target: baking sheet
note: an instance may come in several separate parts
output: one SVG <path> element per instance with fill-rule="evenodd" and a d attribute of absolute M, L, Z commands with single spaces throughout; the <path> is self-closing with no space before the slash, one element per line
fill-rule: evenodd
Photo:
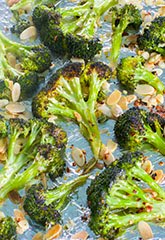
<path fill-rule="evenodd" d="M 84 230 L 88 232 L 90 240 L 97 239 L 93 232 L 89 229 L 87 220 L 86 222 L 81 219 L 89 214 L 86 202 L 86 189 L 90 182 L 90 180 L 88 180 L 87 184 L 82 187 L 77 191 L 69 205 L 64 209 L 62 218 L 63 220 L 64 230 L 62 235 L 57 239 L 64 240 L 69 240 L 74 233 Z M 73 143 L 75 147 L 79 147 L 86 150 L 88 160 L 92 155 L 89 146 L 85 139 L 80 135 L 78 126 L 68 122 L 66 122 L 61 125 L 66 131 L 68 135 L 68 146 L 66 152 L 66 156 L 67 164 L 71 171 L 68 175 L 67 173 L 67 180 L 72 178 L 79 174 L 76 171 L 77 168 L 73 166 L 73 161 L 71 158 L 71 154 L 70 147 Z M 5 34 L 15 40 L 19 40 L 15 36 L 11 35 L 9 31 L 7 31 L 12 25 L 12 15 L 10 11 L 6 5 L 5 0 L 0 0 L 0 29 L 7 33 Z M 114 120 L 109 120 L 105 123 L 100 125 L 100 130 L 105 134 L 102 134 L 102 139 L 105 144 L 109 138 L 114 140 L 113 129 L 114 124 Z M 19 235 L 17 239 L 24 240 L 31 240 L 34 235 L 42 229 L 28 218 L 30 224 L 30 228 L 23 235 Z M 0 210 L 4 211 L 5 215 L 9 215 L 13 216 L 13 209 L 18 208 L 18 206 L 14 204 L 9 200 L 7 200 Z M 140 236 L 137 231 L 136 227 L 131 228 L 123 237 L 119 238 L 123 240 L 126 239 L 138 240 Z M 150 158 L 154 163 L 155 169 L 160 168 L 159 163 L 161 161 L 165 161 L 164 157 L 160 155 L 153 152 L 149 152 Z M 151 225 L 155 239 L 165 239 L 165 230 L 152 224 Z M 121 57 L 134 54 L 136 53 L 126 48 L 122 48 Z M 100 33 L 104 38 L 110 26 L 105 23 Z M 54 71 L 62 65 L 63 61 L 58 60 L 54 60 L 55 66 L 52 71 Z M 111 83 L 111 91 L 118 87 L 117 81 L 113 80 Z M 104 47 L 109 47 L 109 40 L 105 37 Z M 116 158 L 122 154 L 118 149 L 114 154 Z M 103 54 L 99 59 L 108 62 Z M 161 76 L 161 80 L 165 82 L 165 74 Z M 64 182 L 66 179 L 60 178 L 57 182 Z M 96 170 L 91 174 L 91 178 L 92 178 L 98 170 Z M 154 12 L 156 10 L 154 6 L 150 7 Z M 23 194 L 23 191 L 20 192 Z M 67 227 L 67 230 L 64 229 Z"/>

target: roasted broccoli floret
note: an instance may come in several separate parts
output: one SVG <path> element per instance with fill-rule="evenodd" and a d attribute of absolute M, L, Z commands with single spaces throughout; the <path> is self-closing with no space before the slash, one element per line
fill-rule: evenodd
<path fill-rule="evenodd" d="M 3 240 L 16 240 L 17 238 L 16 228 L 16 224 L 12 218 L 10 217 L 2 217 L 4 218 L 0 218 L 0 239 Z"/>
<path fill-rule="evenodd" d="M 116 7 L 110 9 L 110 12 L 112 20 L 112 38 L 111 42 L 112 46 L 111 45 L 110 59 L 112 66 L 113 64 L 115 68 L 116 67 L 118 60 L 122 43 L 122 37 L 124 32 L 129 30 L 131 28 L 135 30 L 137 32 L 142 22 L 142 18 L 141 17 L 140 12 L 134 5 L 130 4 L 125 4 L 124 6 Z"/>
<path fill-rule="evenodd" d="M 120 159 L 116 161 L 101 173 L 93 180 L 87 190 L 88 204 L 91 211 L 89 226 L 97 235 L 101 235 L 105 239 L 116 239 L 132 226 L 136 225 L 139 221 L 150 221 L 154 223 L 164 222 L 165 218 L 165 197 L 165 192 L 155 181 L 150 175 L 143 170 L 142 163 L 146 157 L 142 154 L 138 152 L 132 153 L 125 153 Z M 156 194 L 154 195 L 151 194 L 144 190 L 148 188 Z"/>
<path fill-rule="evenodd" d="M 137 85 L 141 83 L 147 83 L 155 88 L 158 92 L 162 94 L 165 90 L 165 86 L 158 77 L 145 68 L 143 65 L 145 61 L 143 57 L 139 56 L 133 56 L 135 57 L 129 56 L 128 57 L 122 58 L 120 63 L 117 68 L 117 77 L 120 82 L 127 90 L 134 91 Z"/>
<path fill-rule="evenodd" d="M 110 68 L 106 65 L 100 62 L 96 62 L 94 63 L 90 63 L 85 66 L 81 63 L 70 63 L 66 65 L 56 73 L 54 77 L 48 82 L 47 86 L 38 93 L 33 99 L 32 105 L 32 109 L 34 116 L 39 117 L 48 118 L 53 115 L 58 116 L 62 118 L 69 119 L 75 122 L 79 125 L 81 133 L 88 141 L 91 146 L 94 156 L 97 162 L 102 145 L 102 142 L 100 136 L 100 132 L 98 127 L 97 118 L 95 114 L 97 103 L 97 99 L 103 83 L 104 83 L 110 78 L 111 72 Z M 90 83 L 87 92 L 86 86 L 86 82 Z"/>
<path fill-rule="evenodd" d="M 53 7 L 49 9 L 46 5 L 41 5 L 35 8 L 33 12 L 33 22 L 37 29 L 39 33 L 41 41 L 47 46 L 56 54 L 60 56 L 63 55 L 63 56 L 83 58 L 84 60 L 88 60 L 93 58 L 101 49 L 102 45 L 99 40 L 95 38 L 95 34 L 97 27 L 97 23 L 100 18 L 107 10 L 113 6 L 118 2 L 117 0 L 105 1 L 100 1 L 100 0 L 96 2 L 92 0 L 88 0 L 79 4 L 75 6 L 54 9 Z"/>
<path fill-rule="evenodd" d="M 122 148 L 132 150 L 144 148 L 142 149 L 148 149 L 148 145 L 161 153 L 161 154 L 165 155 L 165 139 L 163 135 L 163 131 L 165 124 L 165 119 L 163 118 L 159 115 L 152 113 L 147 112 L 146 110 L 133 107 L 128 110 L 118 117 L 118 118 L 115 124 L 114 130 L 117 141 Z"/>
<path fill-rule="evenodd" d="M 3 127 L 0 129 L 1 135 L 1 141 L 6 148 L 7 158 L 4 165 L 0 170 L 0 201 L 6 198 L 8 193 L 13 190 L 18 190 L 24 188 L 28 184 L 36 177 L 43 173 L 49 173 L 55 177 L 59 176 L 63 173 L 65 166 L 64 154 L 65 150 L 66 140 L 66 134 L 63 130 L 52 123 L 47 122 L 42 120 L 35 119 L 31 119 L 27 121 L 20 119 L 12 119 L 6 120 L 3 118 L 0 119 L 0 125 Z"/>
<path fill-rule="evenodd" d="M 152 21 L 150 25 L 145 28 L 143 34 L 138 37 L 137 42 L 140 49 L 145 50 L 149 52 L 156 52 L 162 55 L 163 56 L 165 56 L 165 16 L 159 16 Z"/>
<path fill-rule="evenodd" d="M 38 75 L 38 73 L 42 73 L 43 72 L 49 68 L 51 64 L 51 55 L 49 49 L 43 45 L 30 46 L 19 44 L 21 43 L 14 42 L 10 40 L 1 32 L 0 33 L 0 45 L 1 49 L 0 56 L 0 62 L 1 66 L 0 71 L 0 79 L 2 80 L 9 79 L 15 81 L 19 81 L 22 86 L 22 88 L 25 93 L 26 90 L 25 96 L 26 98 L 26 92 L 28 96 L 34 92 L 35 92 L 37 86 L 39 86 Z M 25 89 L 24 86 L 28 86 Z M 19 66 L 20 69 L 18 69 L 18 64 Z M 21 95 L 24 96 L 24 94 Z"/>
<path fill-rule="evenodd" d="M 24 204 L 23 205 L 24 209 L 26 212 L 31 218 L 31 219 L 40 224 L 44 226 L 50 225 L 52 224 L 53 225 L 61 222 L 61 212 L 64 208 L 68 204 L 70 196 L 76 188 L 77 188 L 85 183 L 88 177 L 88 175 L 78 176 L 77 178 L 70 181 L 64 183 L 56 187 L 55 189 L 47 190 L 40 184 L 41 185 L 32 185 L 28 190 L 25 196 Z"/>

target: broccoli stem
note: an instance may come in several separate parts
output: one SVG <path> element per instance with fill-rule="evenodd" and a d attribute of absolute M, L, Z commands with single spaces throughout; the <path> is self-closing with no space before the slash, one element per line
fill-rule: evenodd
<path fill-rule="evenodd" d="M 151 128 L 150 127 L 145 125 L 145 134 L 146 142 L 150 144 L 156 148 L 157 149 L 158 149 L 161 154 L 165 155 L 165 140 L 163 136 L 161 135 L 160 134 L 157 129 L 156 132 L 153 132 Z"/>
<path fill-rule="evenodd" d="M 126 167 L 125 171 L 126 169 L 127 175 L 131 178 L 129 179 L 135 178 L 136 180 L 136 178 L 140 180 L 144 181 L 144 183 L 147 183 L 150 188 L 157 193 L 158 193 L 158 196 L 164 199 L 165 199 L 165 192 L 152 178 L 146 171 L 141 168 L 141 164 L 140 162 L 138 166 L 138 164 L 134 164 L 136 165 L 132 167 L 127 169 Z"/>
<path fill-rule="evenodd" d="M 15 132 L 9 142 L 8 153 L 8 159 L 5 165 L 0 171 L 0 177 L 1 181 L 0 185 L 1 189 L 7 182 L 10 182 L 10 180 L 21 168 L 27 164 L 30 158 L 30 156 L 27 156 L 27 152 L 28 153 L 34 154 L 33 153 L 35 146 L 35 141 L 38 134 L 40 130 L 40 126 L 34 124 L 33 129 L 29 136 L 25 145 L 22 150 L 18 155 L 14 155 L 14 150 L 15 142 L 18 138 L 21 133 L 17 133 L 18 131 L 19 130 L 15 130 Z"/>
<path fill-rule="evenodd" d="M 137 82 L 141 81 L 145 81 L 146 82 L 150 85 L 154 87 L 159 93 L 163 93 L 165 91 L 165 87 L 163 83 L 161 82 L 159 78 L 143 67 L 141 65 L 140 68 L 138 66 L 135 70 L 135 72 L 134 79 L 138 81 Z"/>
<path fill-rule="evenodd" d="M 84 137 L 88 140 L 90 144 L 95 158 L 98 159 L 101 146 L 101 139 L 99 129 L 97 124 L 97 120 L 95 114 L 95 106 L 97 97 L 101 86 L 104 81 L 100 81 L 98 78 L 97 74 L 94 76 L 92 76 L 90 86 L 89 94 L 89 98 L 87 102 L 84 101 L 83 95 L 81 89 L 80 79 L 76 77 L 69 82 L 64 79 L 61 80 L 62 84 L 62 87 L 58 87 L 57 90 L 58 93 L 61 97 L 66 99 L 70 103 L 71 107 L 70 106 L 71 111 L 69 111 L 69 108 L 64 109 L 63 108 L 61 113 L 60 105 L 58 102 L 56 105 L 56 101 L 51 101 L 51 105 L 49 105 L 50 107 L 48 111 L 57 115 L 59 115 L 66 114 L 63 116 L 68 117 L 75 118 L 77 122 L 80 127 L 80 130 Z"/>
<path fill-rule="evenodd" d="M 149 212 L 142 212 L 135 214 L 128 214 L 128 213 L 123 216 L 119 216 L 118 214 L 109 214 L 109 222 L 110 223 L 106 222 L 106 229 L 116 228 L 121 228 L 125 226 L 126 227 L 134 225 L 140 221 L 152 221 L 153 223 L 154 219 L 156 221 L 160 219 L 165 219 L 165 201 L 158 202 L 157 200 L 152 206 L 152 210 Z"/>
<path fill-rule="evenodd" d="M 96 15 L 100 16 L 102 15 L 112 7 L 118 4 L 119 1 L 117 0 L 103 1 L 101 0 L 97 1 L 99 0 L 95 1 L 94 2 L 94 11 L 98 14 Z"/>
<path fill-rule="evenodd" d="M 113 29 L 112 39 L 112 43 L 110 55 L 110 63 L 115 67 L 117 65 L 118 57 L 119 59 L 120 50 L 122 42 L 122 36 L 124 31 L 127 27 L 129 23 L 128 19 L 125 17 L 116 27 L 115 26 L 111 28 L 115 28 Z M 113 16 L 112 17 L 113 19 Z"/>
<path fill-rule="evenodd" d="M 69 194 L 75 190 L 78 187 L 84 184 L 89 176 L 90 175 L 82 175 L 84 176 L 79 176 L 79 177 L 68 182 L 62 184 L 53 190 L 48 190 L 44 195 L 46 200 L 45 201 L 46 205 L 48 205 L 55 201 L 57 201 L 56 209 L 59 210 L 64 205 L 66 200 L 67 200 Z"/>

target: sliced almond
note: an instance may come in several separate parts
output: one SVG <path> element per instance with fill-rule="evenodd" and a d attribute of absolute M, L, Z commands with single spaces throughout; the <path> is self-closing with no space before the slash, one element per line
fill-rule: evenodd
<path fill-rule="evenodd" d="M 0 153 L 0 161 L 6 161 L 7 159 L 7 152 L 3 153 Z"/>
<path fill-rule="evenodd" d="M 23 31 L 20 35 L 20 39 L 23 40 L 27 40 L 31 38 L 34 38 L 34 40 L 37 36 L 37 32 L 36 27 L 32 26 L 29 27 Z"/>
<path fill-rule="evenodd" d="M 25 106 L 21 103 L 16 102 L 14 103 L 10 103 L 6 106 L 6 110 L 10 113 L 12 114 L 16 114 L 21 113 L 25 111 Z"/>
<path fill-rule="evenodd" d="M 98 108 L 99 112 L 100 111 L 105 115 L 110 118 L 112 117 L 111 109 L 105 104 L 101 104 Z"/>
<path fill-rule="evenodd" d="M 22 219 L 24 220 L 19 221 L 16 230 L 17 228 L 17 233 L 20 234 L 22 234 L 29 229 L 29 225 L 27 220 L 26 219 Z"/>
<path fill-rule="evenodd" d="M 39 232 L 33 236 L 32 240 L 43 240 L 43 233 L 41 232 Z"/>
<path fill-rule="evenodd" d="M 128 104 L 127 97 L 125 96 L 121 96 L 121 97 L 117 104 L 124 110 L 127 110 L 128 108 Z"/>
<path fill-rule="evenodd" d="M 141 84 L 137 85 L 137 86 L 135 90 L 136 93 L 142 96 L 148 95 L 152 95 L 154 92 L 154 88 L 151 86 L 147 84 Z"/>
<path fill-rule="evenodd" d="M 0 99 L 0 108 L 2 108 L 6 106 L 9 102 L 7 99 Z"/>
<path fill-rule="evenodd" d="M 107 104 L 107 105 L 111 106 L 117 103 L 118 103 L 119 99 L 120 101 L 121 96 L 121 92 L 118 90 L 114 90 L 108 97 L 106 102 Z"/>
<path fill-rule="evenodd" d="M 12 98 L 13 102 L 17 102 L 19 99 L 21 91 L 21 87 L 19 83 L 15 82 L 17 83 L 14 83 L 12 91 Z"/>
<path fill-rule="evenodd" d="M 137 96 L 135 95 L 128 95 L 126 96 L 128 103 L 130 103 L 134 102 L 137 98 Z"/>
<path fill-rule="evenodd" d="M 163 104 L 164 102 L 164 96 L 162 94 L 158 94 L 156 95 L 156 99 L 158 103 L 159 104 Z"/>
<path fill-rule="evenodd" d="M 123 114 L 123 111 L 121 107 L 117 104 L 113 105 L 111 108 L 111 112 L 113 116 L 117 118 L 118 117 L 122 114 Z"/>
<path fill-rule="evenodd" d="M 106 145 L 107 145 L 108 149 L 112 152 L 114 152 L 117 148 L 118 144 L 110 139 L 109 139 Z"/>
<path fill-rule="evenodd" d="M 157 106 L 157 101 L 155 96 L 153 96 L 149 99 L 149 103 L 153 106 Z"/>
<path fill-rule="evenodd" d="M 11 53 L 7 53 L 6 57 L 10 66 L 12 66 L 14 68 L 17 62 L 16 57 Z"/>
<path fill-rule="evenodd" d="M 48 233 L 45 234 L 43 239 L 46 240 L 54 240 L 54 239 L 59 237 L 62 233 L 62 226 L 59 224 L 57 224 L 55 225 L 46 232 Z"/>
<path fill-rule="evenodd" d="M 148 60 L 150 55 L 149 54 L 149 53 L 145 51 L 146 52 L 144 52 L 140 55 L 143 56 L 144 59 L 147 60 Z"/>
<path fill-rule="evenodd" d="M 1 138 L 0 141 L 0 153 L 2 154 L 6 152 L 7 146 L 7 139 L 5 138 Z"/>
<path fill-rule="evenodd" d="M 84 153 L 81 149 L 78 148 L 73 146 L 72 149 L 71 154 L 72 158 L 77 165 L 77 166 L 82 167 L 83 167 L 86 161 L 86 157 Z"/>
<path fill-rule="evenodd" d="M 153 169 L 153 167 L 151 161 L 147 159 L 143 164 L 142 167 L 149 175 Z"/>
<path fill-rule="evenodd" d="M 100 157 L 104 162 L 107 166 L 111 164 L 115 159 L 115 158 L 112 153 L 107 146 L 103 146 L 100 152 Z"/>
<path fill-rule="evenodd" d="M 16 222 L 19 222 L 25 219 L 24 214 L 21 210 L 17 209 L 14 209 L 14 217 Z"/>
<path fill-rule="evenodd" d="M 75 234 L 71 236 L 71 240 L 86 240 L 88 238 L 89 234 L 85 231 L 81 231 L 77 233 L 75 233 Z"/>
<path fill-rule="evenodd" d="M 161 183 L 164 177 L 164 174 L 162 170 L 160 169 L 158 170 L 156 170 L 152 172 L 152 177 L 157 183 Z"/>
<path fill-rule="evenodd" d="M 147 223 L 144 221 L 140 221 L 138 224 L 138 230 L 140 234 L 140 235 L 142 238 L 144 240 L 152 239 L 153 237 L 153 233 L 151 228 L 148 223 Z"/>

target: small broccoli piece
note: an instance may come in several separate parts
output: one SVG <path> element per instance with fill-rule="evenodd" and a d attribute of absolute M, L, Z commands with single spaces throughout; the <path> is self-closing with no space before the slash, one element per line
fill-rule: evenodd
<path fill-rule="evenodd" d="M 23 207 L 26 212 L 31 218 L 31 219 L 40 224 L 46 226 L 46 225 L 55 224 L 61 222 L 61 212 L 64 208 L 68 204 L 70 195 L 72 194 L 74 190 L 85 183 L 88 177 L 88 175 L 78 176 L 77 178 L 62 184 L 58 186 L 54 189 L 49 190 L 45 190 L 43 186 L 41 184 L 39 185 L 32 185 L 28 190 L 25 196 Z"/>
<path fill-rule="evenodd" d="M 119 116 L 115 124 L 114 130 L 117 141 L 122 148 L 132 150 L 144 148 L 144 149 L 148 149 L 148 145 L 153 148 L 160 152 L 161 154 L 165 155 L 165 139 L 163 135 L 163 131 L 165 124 L 165 120 L 160 116 L 156 114 L 151 113 L 147 113 L 147 111 L 146 110 L 133 107 L 126 111 L 126 112 Z"/>
<path fill-rule="evenodd" d="M 2 200 L 6 198 L 8 193 L 13 190 L 18 190 L 24 188 L 28 184 L 36 177 L 43 173 L 50 173 L 54 178 L 61 175 L 63 173 L 65 165 L 64 157 L 66 141 L 66 134 L 63 130 L 52 123 L 47 122 L 42 120 L 35 119 L 31 119 L 27 121 L 20 119 L 15 118 L 15 119 L 4 120 L 1 118 L 2 125 L 6 126 L 7 130 L 5 133 L 5 127 L 1 128 L 1 132 L 0 136 L 2 135 L 1 139 L 6 136 L 7 140 L 7 159 L 4 166 L 0 170 L 0 199 Z M 7 136 L 5 135 L 7 131 Z"/>
<path fill-rule="evenodd" d="M 32 96 L 40 82 L 39 79 L 38 73 L 42 73 L 43 72 L 49 68 L 51 64 L 51 55 L 49 49 L 43 45 L 29 46 L 23 45 L 19 43 L 14 42 L 5 37 L 1 31 L 0 34 L 0 45 L 1 49 L 0 56 L 0 62 L 1 66 L 0 73 L 0 79 L 2 80 L 9 79 L 15 81 L 19 81 L 20 85 L 21 85 L 20 81 L 22 81 L 22 88 L 24 92 L 22 96 L 26 98 L 26 93 L 28 96 Z M 15 58 L 16 62 L 20 64 L 20 70 L 16 69 L 15 66 L 11 66 L 9 60 L 8 60 L 10 55 Z M 25 89 L 24 86 L 28 86 Z"/>
<path fill-rule="evenodd" d="M 18 34 L 20 34 L 26 29 L 32 25 L 30 21 L 27 19 L 22 18 L 18 18 L 18 21 L 12 26 L 10 30 L 11 30 L 12 33 L 20 35 Z"/>
<path fill-rule="evenodd" d="M 165 206 L 165 191 L 156 183 L 154 179 L 143 170 L 142 164 L 146 158 L 142 153 L 135 152 L 133 153 L 125 153 L 120 159 L 116 161 L 101 173 L 93 180 L 87 190 L 87 194 L 88 204 L 91 210 L 89 226 L 96 234 L 101 236 L 106 239 L 116 239 L 120 236 L 132 226 L 136 225 L 139 221 L 150 221 L 154 223 L 164 222 L 165 218 L 165 211 L 163 210 Z M 152 194 L 148 194 L 145 190 L 146 186 L 156 193 L 156 198 Z"/>
<path fill-rule="evenodd" d="M 10 217 L 2 217 L 4 218 L 0 218 L 0 239 L 3 240 L 16 240 L 17 238 L 16 228 L 16 224 L 12 218 Z"/>
<path fill-rule="evenodd" d="M 137 42 L 140 49 L 145 50 L 151 53 L 152 52 L 156 52 L 162 55 L 163 56 L 165 56 L 165 45 L 164 47 L 165 41 L 165 16 L 159 16 L 152 21 L 150 25 L 145 28 L 143 34 L 138 37 Z"/>
<path fill-rule="evenodd" d="M 72 7 L 56 8 L 49 8 L 45 5 L 41 5 L 36 7 L 33 12 L 33 22 L 37 29 L 39 33 L 41 41 L 47 46 L 56 54 L 61 56 L 74 57 L 82 58 L 86 61 L 93 58 L 101 49 L 102 45 L 99 40 L 100 39 L 95 38 L 95 33 L 97 29 L 97 23 L 100 18 L 108 9 L 117 4 L 118 0 L 104 1 L 97 1 L 97 3 L 92 0 L 89 0 Z"/>
<path fill-rule="evenodd" d="M 112 16 L 112 45 L 111 49 L 110 58 L 111 64 L 115 66 L 116 67 L 118 60 L 122 43 L 122 36 L 124 32 L 129 30 L 131 28 L 135 30 L 137 32 L 142 22 L 142 18 L 141 17 L 140 12 L 134 5 L 130 4 L 126 4 L 123 6 L 119 7 L 115 7 L 111 9 L 110 8 L 110 13 Z"/>
<path fill-rule="evenodd" d="M 39 117 L 48 118 L 53 115 L 58 116 L 62 118 L 69 119 L 75 122 L 79 125 L 81 133 L 88 141 L 90 145 L 94 155 L 96 162 L 98 160 L 100 151 L 102 146 L 102 142 L 100 136 L 100 132 L 98 127 L 97 118 L 95 113 L 96 111 L 97 99 L 103 83 L 104 83 L 110 78 L 111 72 L 110 68 L 106 65 L 100 62 L 96 62 L 94 63 L 90 63 L 85 66 L 81 63 L 70 63 L 66 65 L 56 73 L 54 77 L 48 82 L 47 86 L 43 89 L 33 98 L 32 105 L 32 109 L 34 116 Z M 86 91 L 86 82 L 90 83 L 89 84 L 88 91 Z"/>
<path fill-rule="evenodd" d="M 134 91 L 138 83 L 147 83 L 155 88 L 158 92 L 162 94 L 165 90 L 165 86 L 157 76 L 153 74 L 143 66 L 144 62 L 144 61 L 143 57 L 139 56 L 131 57 L 133 56 L 127 56 L 129 57 L 122 58 L 120 63 L 117 68 L 117 77 L 121 84 L 129 90 Z"/>

